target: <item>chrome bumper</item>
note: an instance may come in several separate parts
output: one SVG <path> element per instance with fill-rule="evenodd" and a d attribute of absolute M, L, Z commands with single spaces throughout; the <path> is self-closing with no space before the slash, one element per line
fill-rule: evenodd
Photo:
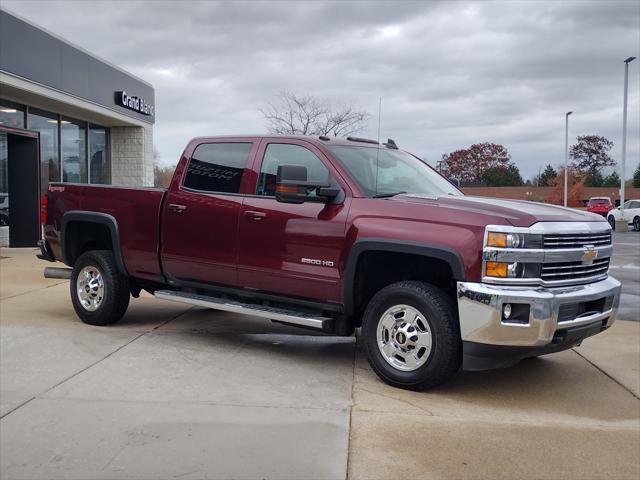
<path fill-rule="evenodd" d="M 553 340 L 557 330 L 570 329 L 600 322 L 603 328 L 609 327 L 615 320 L 619 304 L 621 284 L 615 278 L 610 277 L 591 284 L 567 287 L 548 288 L 536 287 L 499 286 L 482 283 L 458 282 L 457 293 L 461 335 L 463 342 L 514 347 L 539 347 L 549 345 Z M 595 301 L 613 295 L 611 307 L 604 311 L 564 321 L 558 322 L 559 309 L 564 304 Z M 503 320 L 503 304 L 530 304 L 528 323 L 510 323 Z"/>

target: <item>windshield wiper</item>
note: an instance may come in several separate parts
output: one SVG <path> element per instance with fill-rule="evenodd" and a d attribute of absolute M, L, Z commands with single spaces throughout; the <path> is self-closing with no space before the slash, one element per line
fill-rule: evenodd
<path fill-rule="evenodd" d="M 401 192 L 387 193 L 380 193 L 373 196 L 372 198 L 388 198 L 393 197 L 397 195 L 405 194 L 408 192 L 404 191 L 399 191 Z"/>

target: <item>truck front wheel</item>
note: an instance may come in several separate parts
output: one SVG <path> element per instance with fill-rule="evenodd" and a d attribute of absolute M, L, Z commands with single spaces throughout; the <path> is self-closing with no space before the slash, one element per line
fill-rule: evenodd
<path fill-rule="evenodd" d="M 364 314 L 362 326 L 362 334 L 369 364 L 381 379 L 392 386 L 415 390 L 424 390 L 444 383 L 459 369 L 461 361 L 461 342 L 455 309 L 449 297 L 440 289 L 427 283 L 415 281 L 404 281 L 387 286 L 376 294 L 369 303 Z"/>
<path fill-rule="evenodd" d="M 119 274 L 112 251 L 103 250 L 93 250 L 82 254 L 75 263 L 70 282 L 70 293 L 74 309 L 79 318 L 85 323 L 92 325 L 103 326 L 116 322 L 122 317 L 128 308 L 130 293 L 128 277 Z"/>

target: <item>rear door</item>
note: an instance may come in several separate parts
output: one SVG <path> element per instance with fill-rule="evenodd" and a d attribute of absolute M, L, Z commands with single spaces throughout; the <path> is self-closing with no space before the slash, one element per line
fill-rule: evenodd
<path fill-rule="evenodd" d="M 238 271 L 239 281 L 244 287 L 282 295 L 302 297 L 325 302 L 339 302 L 341 297 L 338 265 L 344 242 L 345 225 L 351 199 L 350 193 L 321 151 L 311 144 L 300 140 L 264 139 L 260 147 L 253 168 L 258 179 L 252 196 L 245 197 L 239 224 L 239 260 Z M 341 186 L 346 193 L 337 203 L 327 204 L 308 202 L 301 204 L 280 203 L 275 200 L 275 178 L 278 165 L 302 165 L 306 167 L 309 181 L 327 182 Z"/>
<path fill-rule="evenodd" d="M 633 200 L 629 202 L 629 206 L 624 208 L 624 216 L 628 223 L 632 223 L 634 219 L 640 215 L 640 201 Z"/>
<path fill-rule="evenodd" d="M 161 228 L 162 236 L 161 256 L 165 273 L 170 280 L 212 284 L 237 285 L 237 254 L 238 222 L 243 199 L 242 194 L 248 173 L 247 166 L 253 155 L 258 142 L 253 139 L 242 138 L 231 140 L 217 140 L 199 144 L 193 151 L 177 188 L 172 187 L 167 194 L 162 214 Z"/>

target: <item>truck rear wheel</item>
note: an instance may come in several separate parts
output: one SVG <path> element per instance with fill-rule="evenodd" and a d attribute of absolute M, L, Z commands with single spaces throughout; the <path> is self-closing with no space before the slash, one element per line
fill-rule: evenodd
<path fill-rule="evenodd" d="M 92 325 L 103 326 L 116 322 L 123 316 L 128 307 L 130 296 L 129 283 L 128 278 L 119 274 L 112 251 L 104 250 L 93 250 L 82 254 L 75 263 L 70 282 L 70 293 L 74 309 L 79 318 L 85 323 Z"/>
<path fill-rule="evenodd" d="M 392 386 L 415 390 L 424 390 L 444 383 L 459 369 L 461 361 L 461 342 L 455 309 L 450 299 L 441 289 L 427 283 L 415 281 L 403 281 L 386 287 L 376 294 L 368 304 L 363 318 L 362 333 L 368 360 L 372 368 L 381 379 Z"/>

